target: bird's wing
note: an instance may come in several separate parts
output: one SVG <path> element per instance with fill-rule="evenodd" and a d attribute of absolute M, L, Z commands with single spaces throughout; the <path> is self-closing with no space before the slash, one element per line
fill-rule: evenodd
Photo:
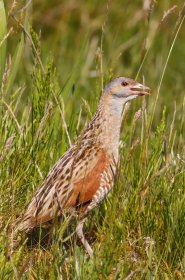
<path fill-rule="evenodd" d="M 40 188 L 33 197 L 23 218 L 16 229 L 21 230 L 26 230 L 48 221 L 61 214 L 62 210 L 81 206 L 83 207 L 86 203 L 90 203 L 93 196 L 99 187 L 102 173 L 106 167 L 108 162 L 108 157 L 106 153 L 103 149 L 87 149 L 86 147 L 78 149 L 76 147 L 72 147 L 54 166 L 48 174 Z"/>

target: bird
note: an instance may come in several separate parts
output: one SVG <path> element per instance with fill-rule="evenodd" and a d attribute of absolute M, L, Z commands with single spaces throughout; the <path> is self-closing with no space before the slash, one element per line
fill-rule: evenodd
<path fill-rule="evenodd" d="M 89 213 L 104 200 L 112 188 L 113 188 L 118 167 L 119 157 L 119 146 L 122 117 L 123 110 L 127 102 L 140 96 L 150 95 L 150 88 L 130 78 L 122 77 L 118 77 L 113 79 L 106 85 L 102 91 L 96 112 L 93 117 L 78 137 L 74 143 L 54 165 L 49 172 L 40 187 L 33 196 L 26 210 L 21 219 L 16 223 L 15 232 L 19 232 L 23 231 L 28 232 L 37 227 L 62 215 L 66 211 L 75 211 L 79 217 L 76 229 L 76 233 L 89 256 L 93 256 L 93 250 L 84 235 L 83 230 L 84 223 Z"/>

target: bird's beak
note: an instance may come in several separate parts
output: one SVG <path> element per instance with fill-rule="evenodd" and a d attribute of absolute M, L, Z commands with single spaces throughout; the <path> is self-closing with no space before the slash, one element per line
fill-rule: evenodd
<path fill-rule="evenodd" d="M 138 83 L 138 84 L 135 85 L 130 88 L 130 89 L 132 93 L 132 95 L 136 95 L 140 96 L 147 95 L 151 95 L 151 89 L 148 87 Z"/>

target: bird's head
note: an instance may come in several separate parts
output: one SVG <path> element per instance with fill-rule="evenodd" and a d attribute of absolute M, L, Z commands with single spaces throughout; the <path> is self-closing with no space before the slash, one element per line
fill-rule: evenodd
<path fill-rule="evenodd" d="M 124 77 L 118 77 L 109 82 L 105 88 L 105 93 L 106 93 L 113 97 L 112 98 L 122 102 L 125 103 L 132 99 L 136 98 L 138 96 L 150 95 L 150 88 L 149 88 L 144 85 L 143 85 L 132 79 Z"/>

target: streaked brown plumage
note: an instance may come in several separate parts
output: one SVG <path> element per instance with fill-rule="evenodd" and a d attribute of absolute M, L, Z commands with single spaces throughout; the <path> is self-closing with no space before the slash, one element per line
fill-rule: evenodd
<path fill-rule="evenodd" d="M 94 117 L 87 126 L 70 149 L 60 158 L 50 171 L 39 189 L 33 197 L 22 219 L 17 225 L 15 231 L 28 231 L 36 227 L 61 215 L 64 209 L 68 210 L 72 209 L 76 210 L 80 217 L 80 221 L 76 230 L 78 236 L 89 254 L 92 255 L 93 251 L 84 236 L 82 230 L 85 219 L 88 213 L 105 198 L 108 193 L 113 186 L 118 160 L 118 154 L 121 120 L 122 111 L 125 104 L 130 100 L 135 98 L 140 95 L 148 95 L 149 88 L 146 87 L 129 78 L 119 77 L 110 82 L 105 88 L 102 94 L 96 113 Z"/>

